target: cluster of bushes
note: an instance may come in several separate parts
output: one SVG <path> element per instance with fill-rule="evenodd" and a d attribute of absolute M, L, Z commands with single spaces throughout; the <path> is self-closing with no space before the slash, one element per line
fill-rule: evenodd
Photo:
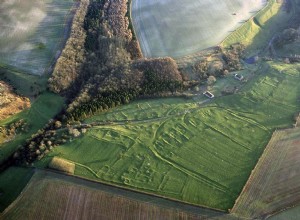
<path fill-rule="evenodd" d="M 36 160 L 40 160 L 55 147 L 65 143 L 79 136 L 87 131 L 85 126 L 81 125 L 77 125 L 73 126 L 69 125 L 63 127 L 61 122 L 58 120 L 50 120 L 48 124 L 44 128 L 39 130 L 37 133 L 32 135 L 31 138 L 26 141 L 24 145 L 20 146 L 13 156 L 13 159 L 16 164 L 21 164 L 26 163 L 24 164 L 29 165 Z"/>
<path fill-rule="evenodd" d="M 11 123 L 6 126 L 0 126 L 0 133 L 2 137 L 6 139 L 19 133 L 26 132 L 28 131 L 28 126 L 27 122 L 23 119 L 21 119 L 17 121 Z"/>
<path fill-rule="evenodd" d="M 104 13 L 107 18 L 107 20 L 111 29 L 113 36 L 114 36 L 125 39 L 129 42 L 132 38 L 132 34 L 133 35 L 130 29 L 129 28 L 129 19 L 126 15 L 128 10 L 127 0 L 115 0 L 111 1 L 106 1 L 104 5 Z"/>
<path fill-rule="evenodd" d="M 157 95 L 163 92 L 171 92 L 173 93 L 177 91 L 182 89 L 182 84 L 183 80 L 176 63 L 172 58 L 167 57 L 165 58 L 159 58 L 153 59 L 139 60 L 133 63 L 133 68 L 143 72 L 143 79 L 141 85 L 141 95 Z"/>
<path fill-rule="evenodd" d="M 274 46 L 279 48 L 286 44 L 292 43 L 296 41 L 299 37 L 299 34 L 297 30 L 292 28 L 290 28 L 285 30 L 275 38 L 273 42 Z"/>
<path fill-rule="evenodd" d="M 240 61 L 243 57 L 243 53 L 245 49 L 245 46 L 242 44 L 234 44 L 236 45 L 231 45 L 230 48 L 223 52 L 222 57 L 225 63 L 225 66 L 226 70 L 231 71 L 241 70 L 242 69 L 242 65 Z"/>
<path fill-rule="evenodd" d="M 243 67 L 240 61 L 241 60 L 243 56 L 243 52 L 245 48 L 246 47 L 242 44 L 235 44 L 226 49 L 222 51 L 221 47 L 217 52 L 218 56 L 215 56 L 213 60 L 209 60 L 208 58 L 205 58 L 195 63 L 192 67 L 193 73 L 201 80 L 205 80 L 212 76 L 215 77 L 220 77 L 228 74 L 229 72 L 239 70 Z"/>

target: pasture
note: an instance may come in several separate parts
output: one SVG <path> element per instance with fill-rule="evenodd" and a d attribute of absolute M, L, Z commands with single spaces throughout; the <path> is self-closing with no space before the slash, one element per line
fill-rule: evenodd
<path fill-rule="evenodd" d="M 85 123 L 96 122 L 108 122 L 107 124 L 93 127 L 83 136 L 56 148 L 36 165 L 44 168 L 50 161 L 52 157 L 57 156 L 66 159 L 76 164 L 75 175 L 115 184 L 145 192 L 152 193 L 188 203 L 226 210 L 232 207 L 243 187 L 275 128 L 290 126 L 293 122 L 293 116 L 300 108 L 299 104 L 300 78 L 299 72 L 294 70 L 300 65 L 288 65 L 274 62 L 270 62 L 263 65 L 254 79 L 250 81 L 236 94 L 220 98 L 201 104 L 203 99 L 184 99 L 176 98 L 147 100 L 134 102 L 88 119 Z"/>
<path fill-rule="evenodd" d="M 33 174 L 33 170 L 19 167 L 13 167 L 13 166 L 0 173 L 0 212 L 4 211 L 4 209 L 14 201 L 19 195 L 30 179 Z"/>
<path fill-rule="evenodd" d="M 51 93 L 45 92 L 38 97 L 32 104 L 30 109 L 25 110 L 19 113 L 0 122 L 0 125 L 3 126 L 7 125 L 17 120 L 24 119 L 28 126 L 28 131 L 21 133 L 15 137 L 12 141 L 2 144 L 0 148 L 0 163 L 7 159 L 27 138 L 30 138 L 31 135 L 36 133 L 39 129 L 43 128 L 46 123 L 58 113 L 62 110 L 64 99 L 58 95 Z"/>
<path fill-rule="evenodd" d="M 132 3 L 131 13 L 133 25 L 141 46 L 143 53 L 145 57 L 159 57 L 168 56 L 177 58 L 182 57 L 219 44 L 230 32 L 234 31 L 237 27 L 241 26 L 244 21 L 250 17 L 264 6 L 265 1 L 261 0 L 251 0 L 247 1 L 239 0 L 233 1 L 227 0 L 223 1 L 201 0 L 188 0 L 184 1 L 176 0 L 157 0 L 153 1 L 141 0 L 133 0 Z"/>
<path fill-rule="evenodd" d="M 75 3 L 71 0 L 66 0 L 62 1 L 58 0 L 23 0 L 21 1 L 5 0 L 0 2 L 0 25 L 1 29 L 0 38 L 0 64 L 2 64 L 14 67 L 26 72 L 37 75 L 42 75 L 52 63 L 57 55 L 59 55 L 59 50 L 63 45 L 68 36 L 68 31 L 66 27 L 72 17 L 72 8 Z"/>
<path fill-rule="evenodd" d="M 289 207 L 292 207 L 300 203 L 300 188 L 299 184 L 300 166 L 299 157 L 300 159 L 300 128 L 295 128 L 293 129 L 289 129 L 277 131 L 273 134 L 272 138 L 269 143 L 255 168 L 252 173 L 244 189 L 232 211 L 234 214 L 248 218 L 253 219 L 260 217 L 264 217 L 284 210 Z M 284 213 L 280 215 L 287 218 L 284 219 L 290 219 L 288 212 L 286 216 Z M 275 216 L 274 219 L 281 219 Z"/>
<path fill-rule="evenodd" d="M 26 219 L 29 220 L 42 219 L 46 220 L 55 219 L 114 219 L 183 219 L 189 220 L 212 219 L 234 219 L 223 213 L 201 208 L 192 207 L 188 207 L 178 203 L 147 195 L 127 191 L 113 187 L 76 178 L 54 173 L 42 171 L 36 171 L 29 183 L 17 200 L 0 215 L 1 219 L 8 220 Z"/>

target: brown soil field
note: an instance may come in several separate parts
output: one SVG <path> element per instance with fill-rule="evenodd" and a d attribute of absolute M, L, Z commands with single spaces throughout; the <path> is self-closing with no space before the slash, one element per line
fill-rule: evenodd
<path fill-rule="evenodd" d="M 156 197 L 133 192 L 98 183 L 85 180 L 75 177 L 47 171 L 36 170 L 32 178 L 21 194 L 2 214 L 1 219 L 7 219 L 11 220 L 18 219 L 45 219 L 68 219 L 72 220 L 77 219 L 137 219 L 184 219 L 188 220 L 205 219 L 235 219 L 227 214 L 207 209 L 181 204 L 183 203 L 174 202 Z"/>
<path fill-rule="evenodd" d="M 240 196 L 237 200 L 235 205 L 231 211 L 235 215 L 242 216 L 250 219 L 259 218 L 267 218 L 267 217 L 290 207 L 300 204 L 300 186 L 299 182 L 300 176 L 300 128 L 295 128 L 293 129 L 288 129 L 275 132 L 258 163 L 252 173 Z"/>
<path fill-rule="evenodd" d="M 2 81 L 0 81 L 0 120 L 2 120 L 19 112 L 30 107 L 30 101 L 29 99 L 15 94 L 10 86 L 6 84 Z"/>

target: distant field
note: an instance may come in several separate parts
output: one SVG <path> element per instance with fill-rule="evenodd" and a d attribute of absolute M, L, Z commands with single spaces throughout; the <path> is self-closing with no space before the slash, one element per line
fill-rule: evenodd
<path fill-rule="evenodd" d="M 251 219 L 255 219 L 258 217 L 270 215 L 294 206 L 300 204 L 300 187 L 299 183 L 300 167 L 300 128 L 296 128 L 279 131 L 276 131 L 273 135 L 271 140 L 258 163 L 246 185 L 236 204 L 232 210 L 233 213 Z M 283 213 L 284 219 L 291 219 L 292 215 L 286 214 Z M 281 219 L 278 217 L 274 217 L 274 219 Z M 292 210 L 290 214 L 294 213 Z"/>
<path fill-rule="evenodd" d="M 24 0 L 20 1 L 8 0 L 2 0 L 0 4 L 0 64 L 12 66 L 29 73 L 40 75 L 47 69 L 63 43 L 66 34 L 65 27 L 70 18 L 71 13 L 70 10 L 74 4 L 74 0 Z"/>
<path fill-rule="evenodd" d="M 146 0 L 132 0 L 132 21 L 144 55 L 146 57 L 159 57 L 163 56 L 180 57 L 217 45 L 232 31 L 238 27 L 247 19 L 264 6 L 265 1 L 261 0 L 250 0 L 246 1 L 240 0 L 233 1 L 227 0 L 223 1 L 209 0 L 187 0 L 183 1 L 177 0 L 156 0 L 152 1 Z"/>
<path fill-rule="evenodd" d="M 198 105 L 205 98 L 195 99 L 164 99 L 146 100 L 132 103 L 88 119 L 87 122 L 102 121 L 109 121 L 114 123 L 101 126 L 97 126 L 89 130 L 84 136 L 64 145 L 58 147 L 45 158 L 36 165 L 45 167 L 54 155 L 72 161 L 76 164 L 75 175 L 113 183 L 143 191 L 157 194 L 186 202 L 225 210 L 231 208 L 243 187 L 275 128 L 290 126 L 293 122 L 293 116 L 300 108 L 299 104 L 300 78 L 299 72 L 294 70 L 300 65 L 293 66 L 275 63 L 269 63 L 264 65 L 258 73 L 257 77 L 244 86 L 240 93 L 214 100 L 206 104 Z"/>
<path fill-rule="evenodd" d="M 42 219 L 46 220 L 59 219 L 112 219 L 141 219 L 145 220 L 162 219 L 182 219 L 189 220 L 212 219 L 235 219 L 223 213 L 210 210 L 193 207 L 186 207 L 181 204 L 154 197 L 122 190 L 116 188 L 79 179 L 49 172 L 36 171 L 28 185 L 19 197 L 3 214 L 1 219 L 14 220 L 24 219 L 31 220 Z"/>

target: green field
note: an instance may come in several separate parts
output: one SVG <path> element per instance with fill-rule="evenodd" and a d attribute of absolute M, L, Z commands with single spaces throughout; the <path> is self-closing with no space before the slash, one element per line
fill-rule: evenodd
<path fill-rule="evenodd" d="M 144 0 L 132 0 L 132 19 L 136 34 L 139 40 L 143 53 L 145 57 L 160 57 L 164 56 L 179 57 L 191 54 L 210 47 L 218 45 L 229 33 L 238 27 L 247 19 L 264 6 L 262 0 L 250 0 L 246 1 L 240 0 L 233 1 L 225 0 L 227 1 L 199 0 L 187 0 L 183 1 L 177 0 L 150 1 Z"/>
<path fill-rule="evenodd" d="M 0 64 L 12 66 L 29 73 L 37 75 L 42 75 L 52 63 L 54 59 L 59 53 L 60 47 L 62 47 L 67 36 L 67 30 L 65 27 L 72 17 L 71 10 L 74 4 L 74 0 L 25 0 L 19 1 L 5 0 L 0 2 L 0 25 L 1 29 L 0 38 Z"/>
<path fill-rule="evenodd" d="M 33 173 L 33 170 L 31 169 L 22 168 L 18 167 L 11 167 L 0 173 L 0 213 L 17 198 L 30 179 Z"/>
<path fill-rule="evenodd" d="M 58 95 L 51 93 L 45 92 L 38 97 L 32 104 L 31 108 L 23 111 L 7 119 L 0 122 L 1 126 L 7 125 L 13 122 L 18 120 L 23 119 L 27 122 L 28 126 L 28 131 L 20 134 L 15 137 L 12 141 L 5 143 L 0 146 L 0 163 L 7 159 L 27 138 L 30 138 L 31 135 L 36 133 L 39 129 L 43 128 L 46 123 L 58 113 L 63 109 L 64 99 Z"/>
<path fill-rule="evenodd" d="M 96 126 L 88 130 L 87 134 L 64 145 L 58 147 L 37 165 L 45 167 L 52 157 L 56 156 L 70 160 L 76 164 L 75 175 L 86 177 L 164 196 L 189 203 L 211 207 L 225 210 L 232 207 L 236 199 L 243 187 L 275 128 L 290 126 L 293 122 L 293 114 L 299 110 L 300 73 L 295 70 L 299 65 L 293 66 L 272 62 L 262 66 L 255 79 L 247 83 L 237 94 L 216 99 L 205 104 L 198 104 L 203 99 L 158 99 L 135 102 L 88 119 L 87 123 L 96 121 L 107 122 L 107 125 Z"/>
<path fill-rule="evenodd" d="M 248 47 L 247 50 L 248 51 L 256 53 L 261 50 L 265 48 L 268 42 L 279 32 L 283 31 L 286 27 L 287 23 L 294 17 L 298 16 L 300 8 L 297 5 L 295 0 L 290 1 L 294 10 L 288 13 L 283 7 L 282 2 L 274 0 L 270 0 L 267 6 L 252 18 L 246 22 L 240 27 L 228 36 L 222 41 L 221 46 L 226 47 L 236 43 L 242 43 Z"/>

